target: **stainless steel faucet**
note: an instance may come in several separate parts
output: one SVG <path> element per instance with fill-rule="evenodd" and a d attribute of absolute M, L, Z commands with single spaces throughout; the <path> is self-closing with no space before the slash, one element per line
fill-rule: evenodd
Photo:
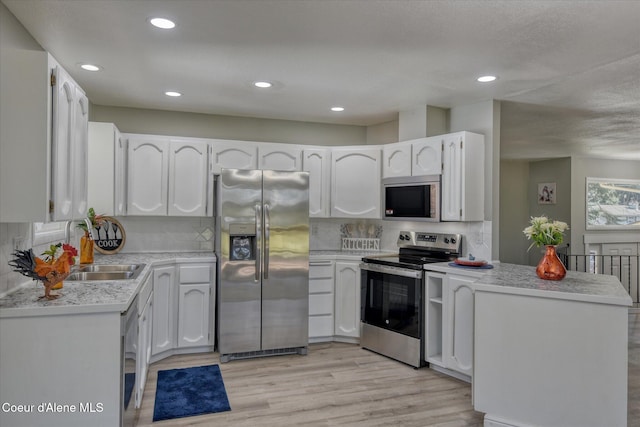
<path fill-rule="evenodd" d="M 70 244 L 70 240 L 71 228 L 72 221 L 66 221 L 65 225 L 65 229 L 64 240 L 66 244 Z"/>

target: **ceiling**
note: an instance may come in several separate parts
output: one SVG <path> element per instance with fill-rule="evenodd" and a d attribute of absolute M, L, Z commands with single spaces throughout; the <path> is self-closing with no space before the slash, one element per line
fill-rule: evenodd
<path fill-rule="evenodd" d="M 45 50 L 49 50 L 87 92 L 92 104 L 367 126 L 398 119 L 398 112 L 426 105 L 448 108 L 494 99 L 503 101 L 501 116 L 501 157 L 507 159 L 531 159 L 575 155 L 609 158 L 640 159 L 640 1 L 557 1 L 269 0 L 1 0 Z M 174 30 L 158 30 L 147 23 L 154 16 L 169 18 L 178 24 Z M 83 61 L 99 64 L 104 70 L 91 73 L 78 68 Z M 256 79 L 274 81 L 274 87 L 260 91 L 251 85 Z M 497 82 L 480 84 L 474 79 L 487 73 L 499 76 Z M 184 96 L 175 99 L 163 95 L 166 90 L 180 91 Z M 337 104 L 346 110 L 336 114 L 328 109 Z"/>

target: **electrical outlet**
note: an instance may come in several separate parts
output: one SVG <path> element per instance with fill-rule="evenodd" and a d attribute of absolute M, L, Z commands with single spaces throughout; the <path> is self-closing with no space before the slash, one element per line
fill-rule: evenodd
<path fill-rule="evenodd" d="M 14 250 L 21 250 L 23 245 L 24 239 L 23 237 L 13 237 L 13 246 Z"/>
<path fill-rule="evenodd" d="M 318 226 L 314 224 L 315 225 L 311 225 L 311 235 L 317 237 L 318 233 Z"/>

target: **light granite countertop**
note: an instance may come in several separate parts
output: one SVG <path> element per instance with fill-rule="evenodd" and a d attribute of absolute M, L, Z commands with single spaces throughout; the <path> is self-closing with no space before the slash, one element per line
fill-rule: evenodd
<path fill-rule="evenodd" d="M 145 280 L 155 266 L 172 263 L 207 262 L 216 262 L 216 255 L 211 252 L 162 252 L 160 253 L 140 253 L 105 255 L 96 254 L 94 264 L 117 264 L 128 263 L 145 264 L 144 269 L 135 280 L 95 281 L 65 281 L 63 288 L 51 292 L 61 296 L 54 300 L 47 300 L 38 298 L 44 294 L 44 287 L 40 282 L 30 281 L 16 290 L 0 299 L 0 318 L 66 314 L 117 312 L 121 313 L 127 310 L 133 302 Z"/>
<path fill-rule="evenodd" d="M 537 277 L 535 267 L 505 263 L 495 263 L 493 269 L 486 270 L 474 284 L 476 291 L 494 292 L 587 302 L 627 306 L 632 306 L 632 300 L 616 276 L 569 271 L 563 280 L 557 281 L 544 280 Z"/>

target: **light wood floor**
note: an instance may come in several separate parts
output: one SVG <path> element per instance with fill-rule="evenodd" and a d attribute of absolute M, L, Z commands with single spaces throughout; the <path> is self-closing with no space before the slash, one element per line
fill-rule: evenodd
<path fill-rule="evenodd" d="M 170 357 L 151 366 L 137 426 L 299 426 L 421 426 L 435 426 L 450 427 L 482 425 L 483 414 L 474 411 L 471 404 L 471 385 L 424 368 L 418 370 L 350 344 L 333 343 L 311 345 L 307 356 L 280 356 L 229 362 L 221 365 L 217 353 Z M 152 423 L 156 383 L 158 370 L 204 365 L 219 363 L 232 410 L 227 412 Z M 640 313 L 629 314 L 629 382 L 628 427 L 640 427 Z"/>

